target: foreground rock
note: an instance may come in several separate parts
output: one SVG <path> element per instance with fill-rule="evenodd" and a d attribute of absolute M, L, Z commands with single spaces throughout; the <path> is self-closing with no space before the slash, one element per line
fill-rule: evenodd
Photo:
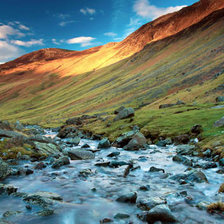
<path fill-rule="evenodd" d="M 1 157 L 0 159 L 0 180 L 5 179 L 10 173 L 10 169 L 9 165 L 1 160 Z"/>
<path fill-rule="evenodd" d="M 23 136 L 23 135 L 13 131 L 0 129 L 0 138 L 3 137 L 10 138 L 21 137 L 21 136 L 25 138 L 25 136 Z"/>
<path fill-rule="evenodd" d="M 83 149 L 73 149 L 68 151 L 68 155 L 71 159 L 72 160 L 90 160 L 95 158 L 95 157 L 94 153 L 93 153 L 89 151 L 87 151 Z"/>
<path fill-rule="evenodd" d="M 138 216 L 142 221 L 146 221 L 147 223 L 152 224 L 158 221 L 161 221 L 163 223 L 175 223 L 177 220 L 170 210 L 168 206 L 166 205 L 158 205 L 153 208 L 148 212 L 146 212 Z"/>
<path fill-rule="evenodd" d="M 35 148 L 38 152 L 38 153 L 42 154 L 51 155 L 56 154 L 60 154 L 61 152 L 59 151 L 61 151 L 59 146 L 54 145 L 56 144 L 48 143 L 34 142 Z"/>
<path fill-rule="evenodd" d="M 61 167 L 62 166 L 70 164 L 70 161 L 68 157 L 62 157 L 58 159 L 53 162 L 52 167 L 53 168 L 57 169 Z"/>
<path fill-rule="evenodd" d="M 123 195 L 117 198 L 116 201 L 126 203 L 136 203 L 137 197 L 137 193 L 135 192 L 133 193 L 131 193 Z"/>

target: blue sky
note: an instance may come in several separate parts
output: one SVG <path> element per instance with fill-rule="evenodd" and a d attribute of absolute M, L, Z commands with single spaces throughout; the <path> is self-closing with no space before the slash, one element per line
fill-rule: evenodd
<path fill-rule="evenodd" d="M 27 53 L 44 48 L 61 48 L 75 50 L 80 50 L 112 42 L 121 40 L 144 24 L 164 14 L 178 10 L 183 7 L 195 3 L 197 0 L 0 0 L 0 63 L 8 61 Z"/>

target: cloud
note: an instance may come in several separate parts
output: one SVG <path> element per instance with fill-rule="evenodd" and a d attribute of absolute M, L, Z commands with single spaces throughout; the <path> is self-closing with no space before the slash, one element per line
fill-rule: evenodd
<path fill-rule="evenodd" d="M 105 35 L 103 36 L 113 37 L 117 36 L 117 34 L 113 32 L 108 32 L 103 34 Z"/>
<path fill-rule="evenodd" d="M 59 23 L 59 26 L 63 27 L 67 25 L 75 22 L 74 20 L 69 20 L 71 21 L 63 21 Z"/>
<path fill-rule="evenodd" d="M 30 29 L 30 28 L 22 24 L 19 24 L 19 28 L 20 30 L 24 30 L 29 31 Z"/>
<path fill-rule="evenodd" d="M 80 9 L 80 12 L 85 15 L 94 15 L 96 12 L 96 10 L 91 8 L 84 8 Z"/>
<path fill-rule="evenodd" d="M 62 13 L 58 14 L 56 16 L 61 19 L 64 20 L 70 17 L 71 17 L 71 15 Z"/>
<path fill-rule="evenodd" d="M 4 41 L 0 41 L 0 59 L 1 63 L 3 63 L 8 60 L 19 56 L 20 54 L 21 53 L 19 48 L 8 43 L 9 42 Z"/>
<path fill-rule="evenodd" d="M 157 18 L 163 15 L 177 11 L 181 9 L 187 5 L 185 5 L 172 7 L 162 8 L 149 4 L 151 3 L 147 0 L 137 0 L 134 5 L 134 10 L 137 14 L 138 15 L 144 18 L 156 19 Z"/>
<path fill-rule="evenodd" d="M 78 37 L 67 40 L 67 43 L 70 44 L 81 44 L 82 47 L 88 46 L 94 43 L 91 42 L 96 39 L 92 37 L 88 37 L 80 36 L 82 37 Z"/>
<path fill-rule="evenodd" d="M 19 31 L 11 26 L 7 25 L 0 25 L 0 39 L 6 39 L 10 36 L 16 35 L 19 36 L 24 36 L 24 34 Z"/>
<path fill-rule="evenodd" d="M 33 46 L 34 45 L 43 45 L 43 39 L 40 39 L 38 40 L 33 39 L 29 41 L 14 40 L 11 41 L 11 43 L 18 46 L 29 47 Z"/>

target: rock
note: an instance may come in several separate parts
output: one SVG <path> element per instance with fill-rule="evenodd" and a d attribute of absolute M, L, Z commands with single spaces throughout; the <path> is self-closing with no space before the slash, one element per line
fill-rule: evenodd
<path fill-rule="evenodd" d="M 221 185 L 219 188 L 218 192 L 220 193 L 224 193 L 224 183 L 222 184 Z"/>
<path fill-rule="evenodd" d="M 34 168 L 35 169 L 41 170 L 45 168 L 46 168 L 46 164 L 42 162 L 40 162 L 36 164 Z"/>
<path fill-rule="evenodd" d="M 48 216 L 49 216 L 54 214 L 54 210 L 50 209 L 44 209 L 44 210 L 37 213 L 39 216 L 45 216 L 43 217 Z"/>
<path fill-rule="evenodd" d="M 133 193 L 131 193 L 123 195 L 117 198 L 116 201 L 126 203 L 136 203 L 137 197 L 137 193 L 135 192 Z"/>
<path fill-rule="evenodd" d="M 80 131 L 74 127 L 61 127 L 61 128 L 57 136 L 58 137 L 64 139 L 62 138 L 75 137 L 80 135 Z"/>
<path fill-rule="evenodd" d="M 13 131 L 0 129 L 0 138 L 4 137 L 9 138 L 23 137 L 25 139 L 27 138 L 21 134 L 18 133 Z"/>
<path fill-rule="evenodd" d="M 217 127 L 223 127 L 224 125 L 224 117 L 222 117 L 222 118 L 214 123 L 214 126 Z"/>
<path fill-rule="evenodd" d="M 110 167 L 117 168 L 121 166 L 129 165 L 131 164 L 124 161 L 120 161 L 114 160 L 115 161 L 111 161 L 109 164 Z"/>
<path fill-rule="evenodd" d="M 167 145 L 171 145 L 172 144 L 172 140 L 169 138 L 167 139 L 158 141 L 156 145 L 160 147 L 165 147 Z"/>
<path fill-rule="evenodd" d="M 1 157 L 0 160 L 0 180 L 2 180 L 6 178 L 10 173 L 10 169 L 9 165 L 1 160 Z"/>
<path fill-rule="evenodd" d="M 125 109 L 125 107 L 123 106 L 120 107 L 114 111 L 114 114 L 120 114 L 118 113 Z"/>
<path fill-rule="evenodd" d="M 176 150 L 177 154 L 182 155 L 192 155 L 195 149 L 195 146 L 194 145 L 190 145 L 184 144 L 186 145 L 178 145 L 176 146 Z"/>
<path fill-rule="evenodd" d="M 95 166 L 102 167 L 108 167 L 110 164 L 110 162 L 99 162 L 101 163 L 96 163 Z"/>
<path fill-rule="evenodd" d="M 216 102 L 224 102 L 224 96 L 219 96 L 216 98 Z"/>
<path fill-rule="evenodd" d="M 90 160 L 95 158 L 95 157 L 94 153 L 90 152 L 91 151 L 86 151 L 82 149 L 72 149 L 68 151 L 68 154 L 72 161 L 73 160 Z"/>
<path fill-rule="evenodd" d="M 180 144 L 188 144 L 190 140 L 190 139 L 189 135 L 185 134 L 181 135 L 174 137 L 173 141 L 177 144 L 179 145 Z"/>
<path fill-rule="evenodd" d="M 142 185 L 144 186 L 140 186 L 139 189 L 139 190 L 144 191 L 149 191 L 150 189 L 150 185 Z"/>
<path fill-rule="evenodd" d="M 176 102 L 176 105 L 185 105 L 185 103 L 183 101 L 179 100 Z"/>
<path fill-rule="evenodd" d="M 120 152 L 113 152 L 109 154 L 108 153 L 107 157 L 115 157 L 120 155 Z"/>
<path fill-rule="evenodd" d="M 18 188 L 12 185 L 6 184 L 1 184 L 0 182 L 0 194 L 5 193 L 9 195 L 10 195 L 17 192 Z"/>
<path fill-rule="evenodd" d="M 98 149 L 106 149 L 111 147 L 110 140 L 109 142 L 108 138 L 105 138 L 101 140 L 98 145 Z"/>
<path fill-rule="evenodd" d="M 175 217 L 171 212 L 168 206 L 166 205 L 157 205 L 157 206 L 151 209 L 148 213 L 147 220 L 149 220 L 149 223 L 152 223 L 156 221 L 167 222 L 175 222 L 177 221 Z"/>
<path fill-rule="evenodd" d="M 149 172 L 158 172 L 163 171 L 161 172 L 165 173 L 165 170 L 161 168 L 157 168 L 153 166 L 151 168 L 150 166 Z"/>
<path fill-rule="evenodd" d="M 62 157 L 58 159 L 53 162 L 52 167 L 53 168 L 57 169 L 61 167 L 62 166 L 70 164 L 70 161 L 68 157 Z"/>
<path fill-rule="evenodd" d="M 67 120 L 66 119 L 66 124 L 69 125 L 82 125 L 82 119 L 79 117 L 73 117 L 75 118 L 71 118 Z"/>
<path fill-rule="evenodd" d="M 132 138 L 124 148 L 125 150 L 130 151 L 139 150 L 140 148 L 144 148 L 145 145 L 147 141 L 143 134 L 139 132 L 138 132 L 132 136 Z"/>
<path fill-rule="evenodd" d="M 118 213 L 113 217 L 116 219 L 126 219 L 130 217 L 130 215 L 122 213 Z"/>
<path fill-rule="evenodd" d="M 61 201 L 64 199 L 61 196 L 55 193 L 47 192 L 39 192 L 32 194 L 28 194 L 23 197 L 23 200 L 32 204 L 40 206 L 44 208 L 46 208 L 50 205 L 52 205 L 54 201 Z"/>
<path fill-rule="evenodd" d="M 81 170 L 79 173 L 79 177 L 85 177 L 85 178 L 93 174 L 93 171 L 90 169 L 83 169 L 85 170 Z"/>
<path fill-rule="evenodd" d="M 194 125 L 191 129 L 191 135 L 192 133 L 195 137 L 196 136 L 202 133 L 203 130 L 201 125 Z"/>
<path fill-rule="evenodd" d="M 15 129 L 19 131 L 21 131 L 25 128 L 24 127 L 19 121 L 16 121 L 15 125 Z"/>
<path fill-rule="evenodd" d="M 6 211 L 3 215 L 4 218 L 9 218 L 7 217 L 15 216 L 22 213 L 21 211 Z M 0 221 L 0 223 L 1 223 L 1 222 Z"/>
<path fill-rule="evenodd" d="M 151 197 L 153 198 L 149 198 L 145 199 L 145 198 L 138 199 L 137 203 L 137 207 L 141 209 L 141 210 L 148 211 L 155 207 L 155 206 L 163 204 L 166 204 L 166 201 L 163 199 L 159 197 Z"/>
<path fill-rule="evenodd" d="M 211 157 L 212 152 L 210 151 L 212 150 L 208 149 L 207 150 L 203 152 L 203 156 L 207 157 Z"/>
<path fill-rule="evenodd" d="M 113 222 L 113 220 L 109 218 L 105 218 L 102 220 L 100 220 L 100 224 L 109 223 Z"/>
<path fill-rule="evenodd" d="M 219 164 L 220 166 L 224 166 L 224 158 L 223 158 L 219 160 Z"/>
<path fill-rule="evenodd" d="M 78 146 L 80 142 L 81 138 L 80 140 L 80 137 L 76 136 L 77 137 L 71 138 L 66 139 L 66 143 L 69 144 L 76 146 Z"/>
<path fill-rule="evenodd" d="M 56 144 L 48 143 L 34 142 L 35 149 L 41 154 L 51 155 L 56 154 L 60 154 L 60 150 L 59 146 L 54 145 Z"/>
<path fill-rule="evenodd" d="M 191 160 L 190 160 L 186 157 L 178 155 L 177 155 L 173 157 L 173 161 L 184 164 L 184 165 L 188 166 L 192 166 L 193 164 Z"/>
<path fill-rule="evenodd" d="M 133 108 L 124 108 L 124 109 L 120 111 L 114 119 L 114 121 L 118 121 L 119 120 L 128 118 L 133 117 L 135 113 Z"/>
<path fill-rule="evenodd" d="M 91 147 L 87 144 L 85 144 L 80 147 L 86 149 L 84 148 L 89 148 Z"/>
<path fill-rule="evenodd" d="M 26 169 L 25 173 L 26 175 L 30 175 L 34 173 L 34 171 L 30 169 Z"/>
<path fill-rule="evenodd" d="M 12 129 L 9 122 L 7 121 L 1 121 L 0 119 L 0 129 L 8 130 L 12 130 Z"/>
<path fill-rule="evenodd" d="M 171 177 L 171 179 L 181 182 L 190 183 L 194 183 L 194 182 L 198 183 L 202 183 L 204 182 L 208 183 L 207 177 L 206 176 L 203 172 L 199 170 L 200 171 L 196 170 L 192 170 L 188 172 L 183 174 L 178 174 Z"/>

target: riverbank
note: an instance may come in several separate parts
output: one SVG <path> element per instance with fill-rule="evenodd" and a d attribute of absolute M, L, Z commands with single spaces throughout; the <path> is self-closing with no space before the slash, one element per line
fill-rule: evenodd
<path fill-rule="evenodd" d="M 17 133 L 25 135 L 24 141 L 30 143 L 31 149 L 26 144 L 25 149 L 28 153 L 18 152 L 14 158 L 5 157 L 5 162 L 1 162 L 1 172 L 6 171 L 0 186 L 0 205 L 0 214 L 2 218 L 2 223 L 47 223 L 81 224 L 109 223 L 154 223 L 154 221 L 188 223 L 222 223 L 223 219 L 222 202 L 222 187 L 224 171 L 222 163 L 215 162 L 211 152 L 207 151 L 202 160 L 198 157 L 196 141 L 189 144 L 174 145 L 169 139 L 159 140 L 156 146 L 142 135 L 137 126 L 117 139 L 113 143 L 102 136 L 85 131 L 83 132 L 71 125 L 71 121 L 79 126 L 84 117 L 67 120 L 70 124 L 57 129 L 43 129 L 38 126 L 23 126 L 18 123 L 13 126 L 14 130 L 4 134 L 12 134 L 17 126 Z M 12 154 L 13 149 L 8 149 L 8 156 Z M 6 137 L 1 137 L 1 142 L 6 140 Z M 13 140 L 15 136 L 7 139 Z M 159 218 L 154 214 L 160 214 Z"/>

